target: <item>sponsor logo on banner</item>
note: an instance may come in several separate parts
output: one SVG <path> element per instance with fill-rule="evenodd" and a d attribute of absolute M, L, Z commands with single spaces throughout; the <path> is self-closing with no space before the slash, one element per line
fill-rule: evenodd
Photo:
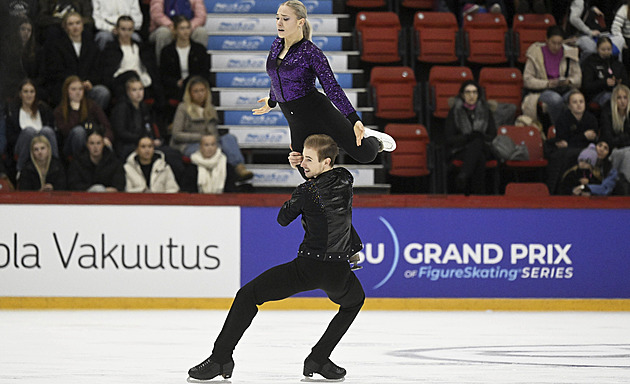
<path fill-rule="evenodd" d="M 327 48 L 326 47 L 328 43 L 328 38 L 324 36 L 321 36 L 317 37 L 313 37 L 311 41 L 321 49 L 323 50 Z"/>
<path fill-rule="evenodd" d="M 221 21 L 218 26 L 218 30 L 224 32 L 230 31 L 247 32 L 251 32 L 257 29 L 261 22 L 259 18 L 248 18 L 244 19 L 231 21 Z"/>
<path fill-rule="evenodd" d="M 354 208 L 353 213 L 353 224 L 365 246 L 360 254 L 362 269 L 356 273 L 369 297 L 441 297 L 568 298 L 630 298 L 630 287 L 627 283 L 627 274 L 630 269 L 630 259 L 626 256 L 630 243 L 623 226 L 610 226 L 605 223 L 621 223 L 630 221 L 630 210 L 616 209 L 564 209 L 362 208 Z M 283 228 L 261 225 L 262 222 L 273 222 L 275 216 L 257 218 L 256 210 L 247 210 L 245 214 L 244 231 L 251 229 L 255 249 L 244 243 L 246 256 L 249 252 L 265 255 L 264 261 L 244 260 L 242 278 L 248 282 L 271 263 L 278 263 L 295 254 L 290 251 L 297 248 L 304 234 L 299 223 Z M 280 239 L 287 240 L 270 242 L 269 238 Z M 304 295 L 318 296 L 317 292 Z"/>
<path fill-rule="evenodd" d="M 228 1 L 224 0 L 206 0 L 207 8 L 209 12 L 218 13 L 262 13 L 275 12 L 279 3 L 266 0 L 261 0 L 257 1 L 253 0 L 232 0 Z M 332 1 L 305 0 L 303 3 L 309 13 L 317 12 L 320 13 L 332 13 Z"/>
<path fill-rule="evenodd" d="M 65 205 L 61 206 L 39 205 L 12 205 L 3 207 L 3 213 L 15 219 L 0 225 L 0 294 L 12 296 L 159 297 L 229 297 L 238 289 L 240 264 L 240 212 L 238 207 L 133 206 Z M 213 218 L 219 225 L 208 228 L 200 218 Z"/>
<path fill-rule="evenodd" d="M 265 39 L 261 36 L 253 36 L 251 37 L 238 38 L 236 37 L 230 38 L 226 38 L 221 45 L 221 49 L 226 50 L 259 50 L 263 47 L 268 48 L 269 44 L 265 44 Z"/>
<path fill-rule="evenodd" d="M 219 73 L 217 76 L 217 85 L 227 87 L 247 87 L 268 88 L 270 85 L 270 80 L 266 73 L 242 74 Z"/>
<path fill-rule="evenodd" d="M 387 272 L 372 288 L 378 289 L 385 285 L 398 273 L 398 278 L 427 280 L 434 282 L 440 280 L 476 279 L 480 280 L 497 279 L 512 281 L 519 279 L 572 279 L 574 271 L 571 255 L 572 244 L 558 243 L 549 244 L 529 243 L 513 243 L 505 246 L 495 243 L 469 243 L 401 242 L 396 229 L 387 219 L 381 216 L 378 220 L 389 236 L 386 242 L 364 242 L 364 250 L 360 252 L 361 262 L 376 265 L 388 265 Z"/>
<path fill-rule="evenodd" d="M 232 58 L 228 60 L 227 65 L 227 69 L 255 69 L 264 68 L 265 63 L 267 59 L 260 57 L 245 57 L 241 59 L 236 59 Z"/>
<path fill-rule="evenodd" d="M 288 129 L 276 129 L 272 130 L 265 130 L 265 132 L 251 132 L 247 134 L 242 143 L 249 144 L 273 144 L 290 143 L 290 141 Z"/>
<path fill-rule="evenodd" d="M 217 13 L 247 13 L 252 11 L 256 4 L 256 0 L 233 0 L 228 2 L 217 1 L 212 8 L 212 12 Z"/>

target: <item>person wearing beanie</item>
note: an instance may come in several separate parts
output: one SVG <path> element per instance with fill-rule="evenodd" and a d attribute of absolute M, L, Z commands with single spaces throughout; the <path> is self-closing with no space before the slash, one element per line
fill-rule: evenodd
<path fill-rule="evenodd" d="M 578 156 L 577 164 L 567 170 L 562 177 L 559 194 L 568 195 L 574 194 L 581 195 L 584 190 L 586 185 L 591 184 L 598 184 L 602 182 L 601 172 L 595 172 L 595 168 L 598 162 L 598 153 L 595 144 L 589 144 L 586 148 L 582 150 Z"/>

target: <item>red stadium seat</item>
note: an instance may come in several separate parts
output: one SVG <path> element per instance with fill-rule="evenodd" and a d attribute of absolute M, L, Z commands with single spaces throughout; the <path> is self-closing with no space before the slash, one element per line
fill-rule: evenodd
<path fill-rule="evenodd" d="M 513 104 L 520 110 L 521 105 L 523 85 L 522 72 L 517 68 L 484 67 L 480 70 L 479 77 L 479 84 L 484 89 L 487 100 L 495 100 L 500 102 Z"/>
<path fill-rule="evenodd" d="M 468 62 L 476 64 L 500 64 L 507 63 L 509 58 L 509 50 L 507 46 L 508 27 L 505 19 L 502 14 L 486 13 L 480 13 L 466 16 L 463 21 L 463 38 L 465 46 L 465 57 Z"/>
<path fill-rule="evenodd" d="M 417 118 L 417 114 L 415 106 L 415 89 L 417 85 L 413 70 L 409 67 L 387 67 L 377 66 L 372 69 L 369 82 L 369 86 L 373 103 L 375 108 L 375 116 L 379 118 L 388 119 L 406 119 Z"/>
<path fill-rule="evenodd" d="M 533 183 L 527 182 L 521 183 L 515 182 L 511 182 L 506 185 L 505 196 L 517 197 L 520 196 L 531 196 L 544 197 L 550 195 L 547 185 L 543 183 Z"/>
<path fill-rule="evenodd" d="M 535 170 L 538 174 L 537 178 L 543 181 L 544 171 L 548 163 L 544 157 L 543 142 L 541 133 L 536 127 L 530 126 L 501 126 L 498 130 L 497 134 L 502 135 L 506 135 L 512 139 L 516 145 L 526 145 L 529 155 L 529 160 L 518 161 L 514 160 L 507 160 L 504 165 L 508 170 L 513 171 L 515 176 L 518 180 L 519 173 Z"/>
<path fill-rule="evenodd" d="M 428 93 L 426 101 L 428 104 L 433 117 L 442 118 L 446 118 L 449 111 L 448 99 L 457 95 L 460 87 L 463 82 L 467 80 L 473 80 L 473 75 L 471 69 L 467 67 L 455 66 L 435 66 L 430 69 L 427 93 Z"/>
<path fill-rule="evenodd" d="M 439 63 L 444 64 L 457 62 L 459 60 L 457 46 L 458 26 L 456 18 L 454 14 L 449 12 L 417 12 L 414 17 L 413 28 L 414 56 L 416 61 L 430 63 Z"/>
<path fill-rule="evenodd" d="M 414 177 L 425 176 L 430 173 L 427 160 L 429 139 L 428 133 L 425 127 L 420 124 L 398 124 L 390 123 L 385 126 L 385 132 L 394 138 L 397 143 L 397 149 L 390 154 L 390 165 L 389 174 L 402 177 Z"/>
<path fill-rule="evenodd" d="M 435 0 L 401 0 L 400 5 L 405 8 L 414 9 L 423 9 L 428 10 L 433 9 L 435 4 Z"/>
<path fill-rule="evenodd" d="M 513 21 L 512 32 L 513 54 L 515 61 L 522 64 L 526 63 L 526 51 L 532 43 L 545 41 L 547 28 L 556 24 L 555 19 L 552 14 L 515 14 Z"/>
<path fill-rule="evenodd" d="M 359 9 L 376 8 L 384 8 L 388 5 L 386 0 L 345 0 L 345 6 Z"/>
<path fill-rule="evenodd" d="M 401 35 L 401 25 L 397 14 L 393 12 L 359 12 L 356 17 L 355 28 L 356 40 L 360 54 L 360 59 L 365 62 L 372 63 L 395 63 L 402 62 Z"/>

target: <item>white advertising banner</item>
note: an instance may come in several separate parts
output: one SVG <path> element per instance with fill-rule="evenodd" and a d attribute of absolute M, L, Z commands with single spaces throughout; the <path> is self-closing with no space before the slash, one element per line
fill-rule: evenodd
<path fill-rule="evenodd" d="M 213 298 L 232 297 L 240 287 L 240 207 L 190 206 L 63 205 L 2 205 L 0 212 L 0 296 L 93 297 L 159 297 Z"/>

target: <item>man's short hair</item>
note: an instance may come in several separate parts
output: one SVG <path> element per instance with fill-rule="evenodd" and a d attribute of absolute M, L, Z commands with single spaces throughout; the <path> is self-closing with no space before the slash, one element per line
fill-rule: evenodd
<path fill-rule="evenodd" d="M 116 22 L 116 26 L 117 28 L 119 27 L 121 22 L 124 21 L 131 21 L 135 25 L 133 18 L 130 17 L 132 16 L 126 15 L 120 15 Z"/>
<path fill-rule="evenodd" d="M 320 162 L 327 158 L 331 158 L 331 166 L 333 166 L 337 157 L 339 153 L 338 147 L 336 143 L 330 136 L 323 134 L 315 134 L 307 137 L 304 143 L 304 147 L 307 147 L 313 149 L 317 152 L 318 158 L 318 162 Z"/>

